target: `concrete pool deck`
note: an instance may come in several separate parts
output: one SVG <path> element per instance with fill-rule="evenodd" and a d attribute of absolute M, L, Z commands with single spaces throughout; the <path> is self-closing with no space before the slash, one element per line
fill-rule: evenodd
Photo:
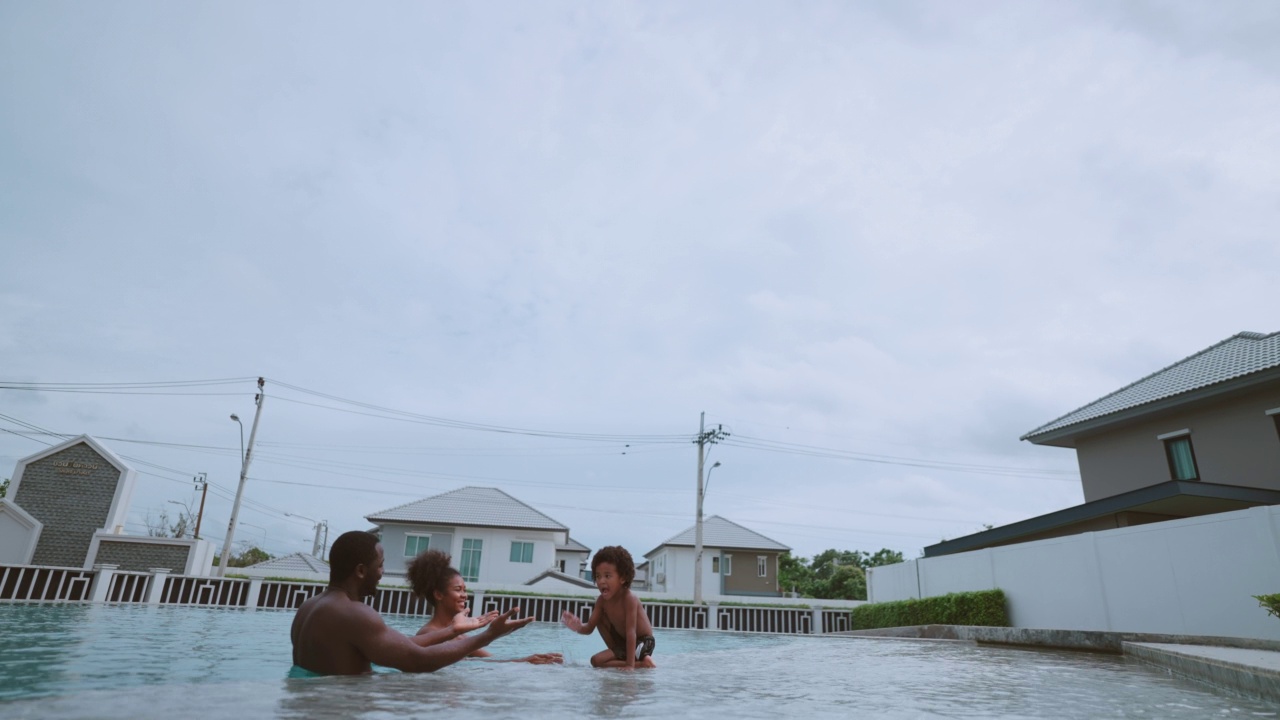
<path fill-rule="evenodd" d="M 999 645 L 1064 649 L 1122 654 L 1140 661 L 1163 667 L 1178 675 L 1267 701 L 1280 703 L 1280 641 L 1243 638 L 1061 630 L 938 625 L 841 632 L 835 634 L 852 637 L 943 640 Z"/>

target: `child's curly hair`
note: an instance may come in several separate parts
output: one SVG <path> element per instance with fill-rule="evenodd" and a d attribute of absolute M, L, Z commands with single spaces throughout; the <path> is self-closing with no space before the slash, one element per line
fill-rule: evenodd
<path fill-rule="evenodd" d="M 425 599 L 429 606 L 434 609 L 435 591 L 445 591 L 450 580 L 461 573 L 451 566 L 451 556 L 441 551 L 429 549 L 417 555 L 407 564 L 406 573 L 415 594 Z"/>
<path fill-rule="evenodd" d="M 624 587 L 630 588 L 635 576 L 635 568 L 631 553 L 621 546 L 607 546 L 598 550 L 592 559 L 592 570 L 594 574 L 598 565 L 605 562 L 612 564 L 620 577 Z"/>

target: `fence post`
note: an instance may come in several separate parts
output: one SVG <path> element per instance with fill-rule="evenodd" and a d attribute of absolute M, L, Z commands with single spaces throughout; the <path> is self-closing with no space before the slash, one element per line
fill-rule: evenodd
<path fill-rule="evenodd" d="M 471 610 L 472 617 L 476 617 L 484 614 L 484 590 L 475 590 L 473 593 L 473 606 Z"/>
<path fill-rule="evenodd" d="M 719 630 L 719 603 L 708 603 L 707 608 L 707 629 L 715 630 Z"/>
<path fill-rule="evenodd" d="M 145 601 L 149 605 L 159 605 L 164 588 L 166 579 L 171 570 L 170 568 L 150 568 L 149 570 L 152 574 L 148 588 Z"/>
<path fill-rule="evenodd" d="M 824 609 L 820 606 L 812 606 L 811 609 L 812 616 L 811 627 L 811 634 L 823 634 L 824 630 L 823 627 Z"/>
<path fill-rule="evenodd" d="M 93 567 L 95 574 L 91 587 L 90 594 L 90 600 L 93 602 L 105 602 L 108 596 L 109 591 L 115 571 L 119 566 L 115 564 L 95 564 Z"/>
<path fill-rule="evenodd" d="M 250 578 L 245 601 L 245 606 L 252 611 L 258 607 L 263 579 L 258 577 Z"/>

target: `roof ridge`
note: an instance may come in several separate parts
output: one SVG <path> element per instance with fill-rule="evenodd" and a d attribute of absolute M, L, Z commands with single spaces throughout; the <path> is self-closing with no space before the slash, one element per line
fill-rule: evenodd
<path fill-rule="evenodd" d="M 1106 394 L 1082 405 L 1053 419 L 1022 435 L 1018 440 L 1025 440 L 1056 424 L 1065 419 L 1088 408 L 1120 394 L 1138 385 L 1221 347 L 1237 339 L 1244 339 L 1256 341 L 1266 339 L 1276 335 L 1280 335 L 1280 331 L 1267 334 L 1248 331 L 1241 331 L 1218 342 L 1148 374 L 1116 390 Z M 1150 400 L 1134 406 L 1139 406 L 1155 400 Z"/>

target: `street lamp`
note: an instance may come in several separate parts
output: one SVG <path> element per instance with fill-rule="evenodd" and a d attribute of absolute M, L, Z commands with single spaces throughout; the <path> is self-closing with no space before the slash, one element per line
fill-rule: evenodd
<path fill-rule="evenodd" d="M 706 494 L 709 489 L 709 485 L 712 473 L 713 470 L 721 466 L 721 462 L 717 461 L 708 469 L 707 475 L 703 490 L 704 499 Z"/>

